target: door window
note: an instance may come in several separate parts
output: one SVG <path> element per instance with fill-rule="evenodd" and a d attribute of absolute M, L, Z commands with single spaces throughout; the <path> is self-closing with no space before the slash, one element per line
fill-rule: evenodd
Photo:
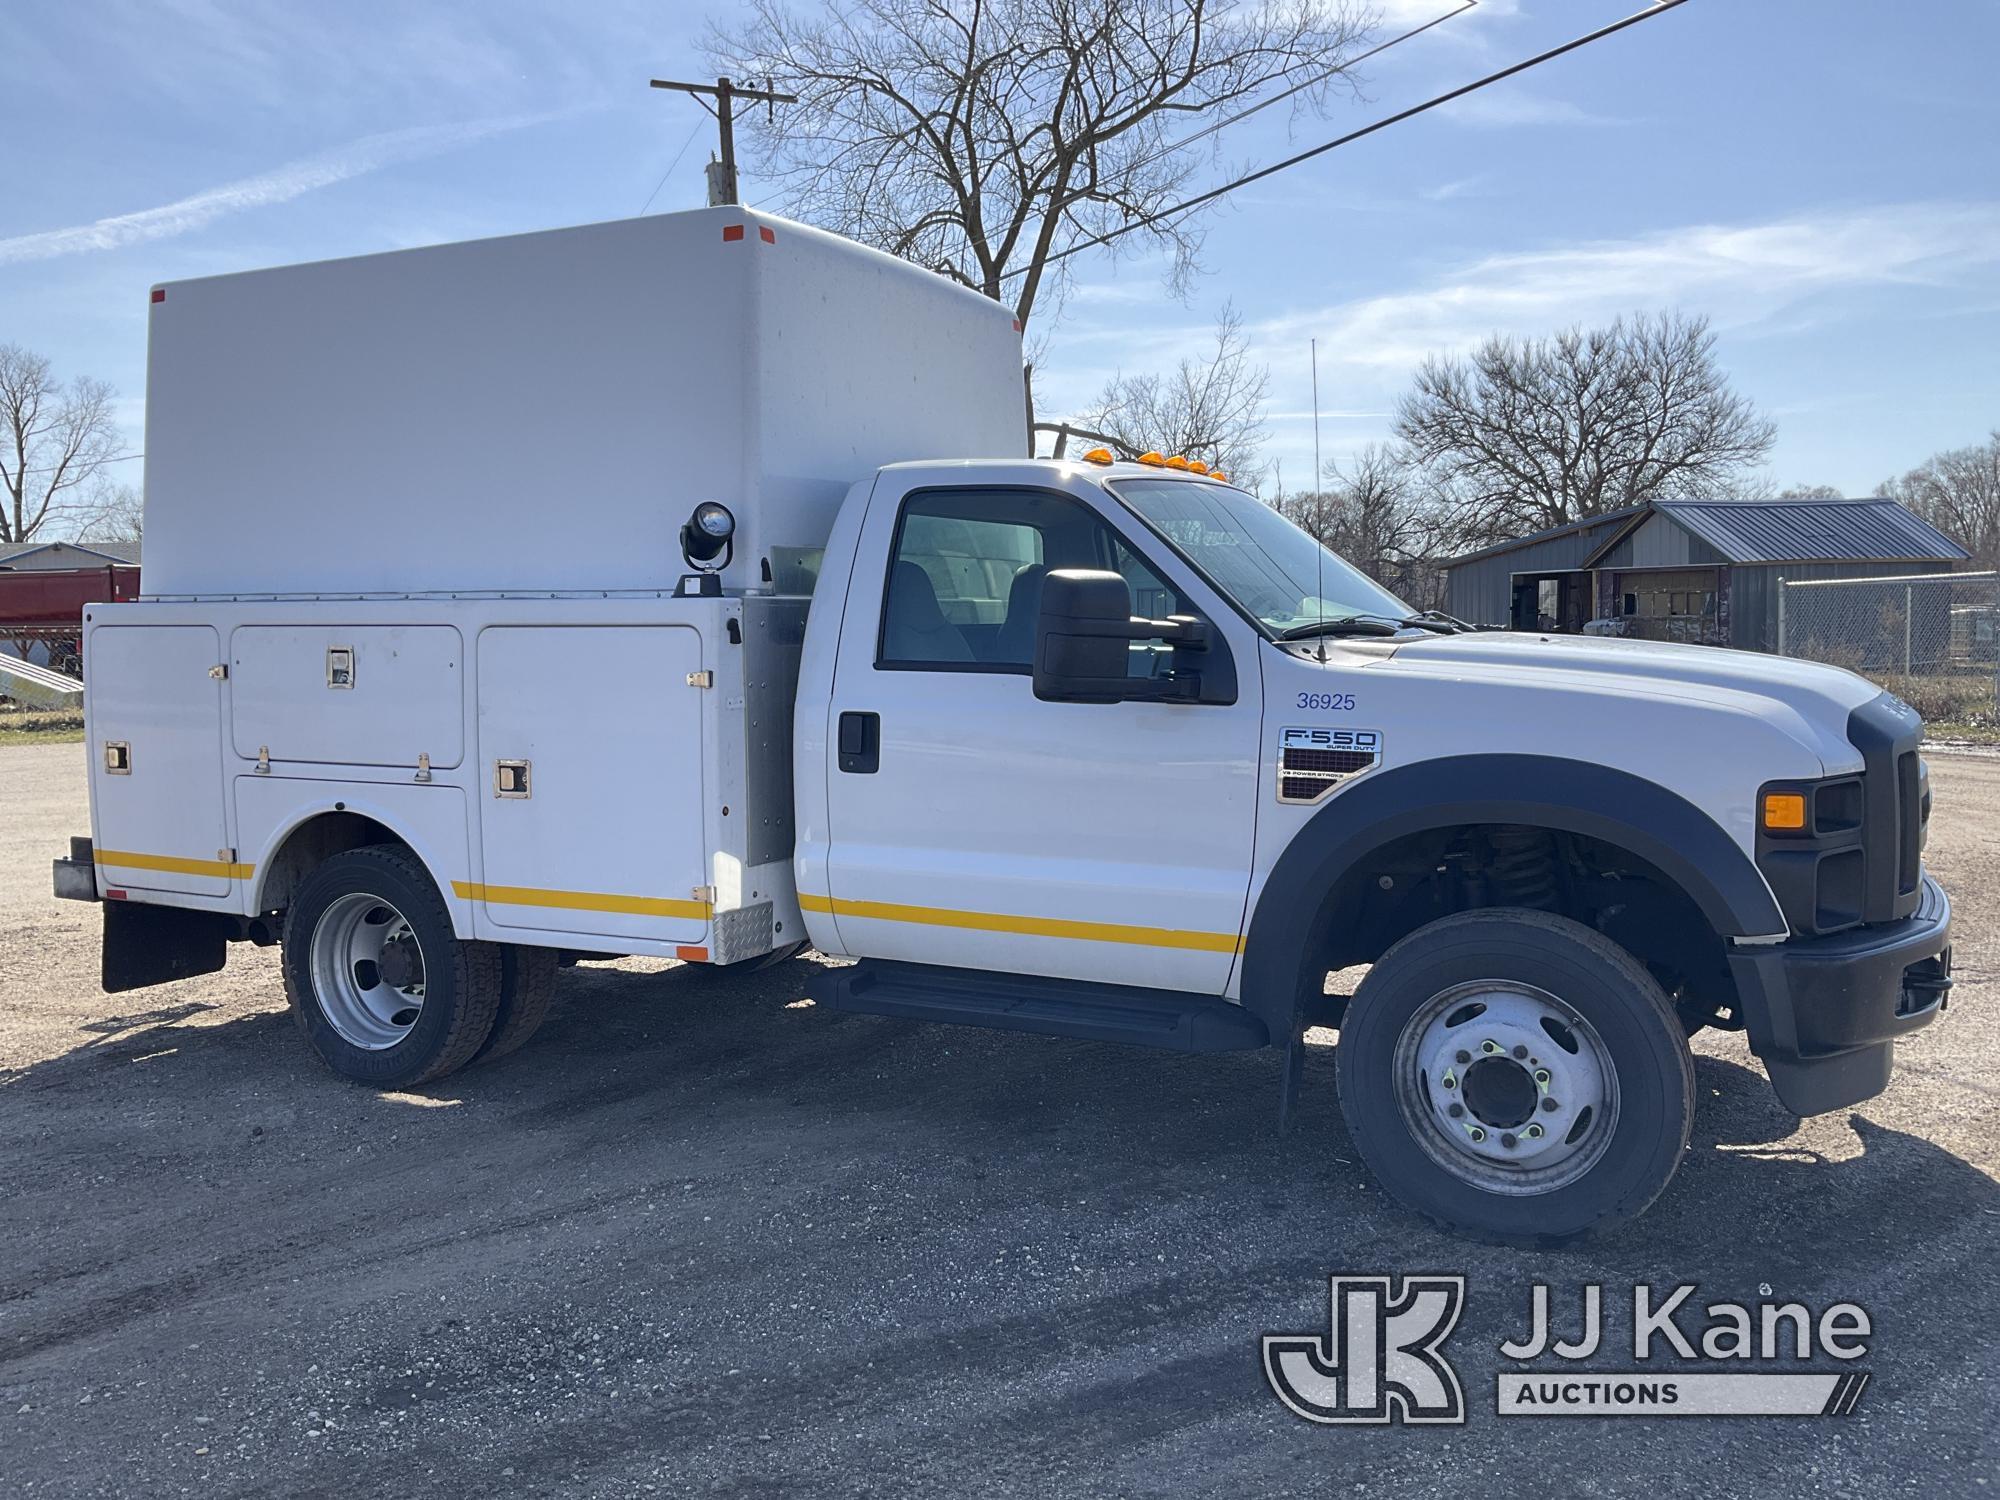
<path fill-rule="evenodd" d="M 1066 496 L 1027 490 L 934 490 L 907 499 L 896 531 L 885 597 L 878 664 L 889 668 L 1027 673 L 1031 669 L 1042 579 L 1050 568 L 1109 569 L 1121 573 L 1132 588 L 1134 613 L 1151 618 L 1186 612 L 1183 599 L 1092 510 Z M 1134 675 L 1152 675 L 1160 652 L 1150 643 L 1135 641 L 1130 663 Z"/>

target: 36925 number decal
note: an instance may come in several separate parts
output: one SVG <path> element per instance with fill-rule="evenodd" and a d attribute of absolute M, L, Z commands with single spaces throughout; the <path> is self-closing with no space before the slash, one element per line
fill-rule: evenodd
<path fill-rule="evenodd" d="M 1296 706 L 1299 710 L 1330 712 L 1352 712 L 1356 706 L 1354 695 L 1344 693 L 1299 692 L 1296 697 Z"/>

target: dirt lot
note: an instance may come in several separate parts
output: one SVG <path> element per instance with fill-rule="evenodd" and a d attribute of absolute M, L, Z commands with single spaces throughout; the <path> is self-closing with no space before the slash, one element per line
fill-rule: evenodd
<path fill-rule="evenodd" d="M 325 1074 L 292 1031 L 271 954 L 237 949 L 226 973 L 113 1000 L 95 986 L 97 912 L 48 897 L 48 857 L 87 822 L 77 747 L 0 748 L 0 1485 L 33 1494 L 635 1493 L 1418 1494 L 1993 1494 L 2000 1489 L 2000 1384 L 1992 1376 L 2000 1279 L 2000 1043 L 1991 1024 L 2000 893 L 2000 760 L 1939 759 L 1933 863 L 1957 900 L 1960 986 L 1949 1016 L 1902 1049 L 1892 1091 L 1859 1110 L 1800 1122 L 1783 1111 L 1733 1037 L 1700 1040 L 1697 1140 L 1667 1197 L 1637 1226 L 1578 1252 L 1537 1257 L 1466 1246 L 1389 1206 L 1354 1162 L 1334 1102 L 1330 1048 L 1313 1049 L 1303 1130 L 1275 1139 L 1276 1054 L 1198 1058 L 829 1014 L 803 1003 L 804 961 L 738 981 L 639 961 L 566 970 L 557 1016 L 522 1054 L 418 1093 L 378 1096 Z M 1610 1340 L 1628 1341 L 1630 1284 L 1700 1282 L 1701 1298 L 1858 1300 L 1874 1317 L 1873 1385 L 1846 1420 L 1501 1420 L 1492 1413 L 1498 1342 L 1525 1330 L 1526 1283 L 1540 1279 L 1573 1324 L 1579 1284 L 1605 1283 Z M 1258 1371 L 1257 1334 L 1324 1328 L 1327 1273 L 1445 1271 L 1470 1276 L 1469 1308 L 1450 1346 L 1471 1400 L 1466 1428 L 1314 1428 L 1281 1410 Z"/>

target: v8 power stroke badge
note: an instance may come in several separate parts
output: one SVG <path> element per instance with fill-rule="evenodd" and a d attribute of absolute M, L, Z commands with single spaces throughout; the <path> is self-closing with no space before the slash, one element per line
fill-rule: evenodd
<path fill-rule="evenodd" d="M 1285 727 L 1280 730 L 1278 797 L 1281 802 L 1301 804 L 1315 803 L 1346 781 L 1381 764 L 1384 736 L 1377 730 L 1326 726 Z"/>

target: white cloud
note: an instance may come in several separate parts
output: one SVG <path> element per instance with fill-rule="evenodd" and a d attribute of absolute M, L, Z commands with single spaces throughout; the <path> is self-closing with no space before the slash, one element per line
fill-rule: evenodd
<path fill-rule="evenodd" d="M 1473 193 L 1486 180 L 1484 174 L 1449 181 L 1417 192 L 1420 199 L 1430 202 L 1442 202 Z"/>
<path fill-rule="evenodd" d="M 104 250 L 185 234 L 230 214 L 289 201 L 317 190 L 404 161 L 435 155 L 554 117 L 548 114 L 499 117 L 448 125 L 414 127 L 375 134 L 287 164 L 272 171 L 217 186 L 161 206 L 95 220 L 90 223 L 0 239 L 0 264 L 20 263 Z"/>
<path fill-rule="evenodd" d="M 1295 472 L 1310 470 L 1308 341 L 1317 338 L 1323 428 L 1331 457 L 1388 436 L 1394 404 L 1416 366 L 1429 355 L 1462 352 L 1493 333 L 1539 336 L 1576 323 L 1600 322 L 1639 309 L 1674 308 L 1705 314 L 1733 339 L 1779 337 L 1856 315 L 1842 297 L 1888 286 L 1940 286 L 1985 301 L 2000 254 L 2000 202 L 1924 202 L 1822 211 L 1761 224 L 1685 226 L 1622 239 L 1589 241 L 1474 259 L 1396 290 L 1255 321 L 1248 328 L 1254 357 L 1271 366 L 1275 398 L 1271 452 Z M 1190 311 L 1171 322 L 1133 327 L 1104 324 L 1057 332 L 1040 404 L 1053 413 L 1089 398 L 1113 361 L 1126 370 L 1167 368 L 1179 357 L 1201 354 L 1212 338 L 1211 321 Z M 1754 392 L 1771 403 L 1784 401 L 1786 392 Z"/>
<path fill-rule="evenodd" d="M 1503 83 L 1440 106 L 1440 116 L 1460 124 L 1484 127 L 1615 125 L 1625 123 L 1615 118 L 1593 114 L 1570 101 L 1537 94 Z"/>
<path fill-rule="evenodd" d="M 1720 328 L 1747 328 L 1777 318 L 1808 298 L 1834 291 L 1873 286 L 1946 282 L 1966 270 L 2000 262 L 2000 203 L 1921 203 L 1822 213 L 1757 225 L 1699 225 L 1620 240 L 1606 240 L 1485 258 L 1444 274 L 1430 284 L 1265 321 L 1250 330 L 1259 348 L 1276 352 L 1318 334 L 1323 360 L 1390 371 L 1404 371 L 1429 354 L 1462 349 L 1493 332 L 1536 334 L 1641 308 L 1677 306 L 1708 313 Z"/>

